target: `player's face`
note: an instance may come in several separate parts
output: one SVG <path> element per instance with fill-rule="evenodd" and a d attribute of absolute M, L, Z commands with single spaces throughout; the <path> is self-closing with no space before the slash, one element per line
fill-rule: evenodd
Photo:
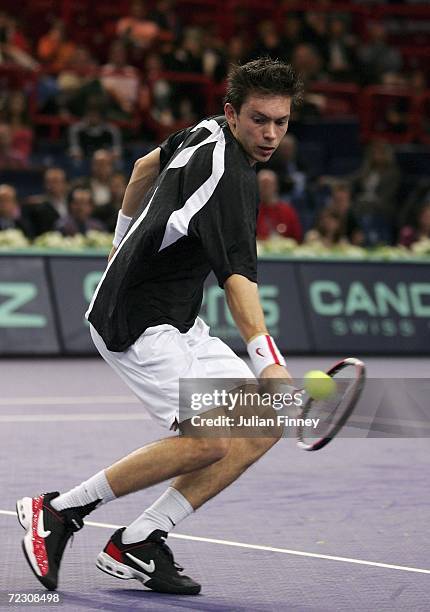
<path fill-rule="evenodd" d="M 278 146 L 287 131 L 291 108 L 291 99 L 285 96 L 271 95 L 251 95 L 244 102 L 238 114 L 230 104 L 225 105 L 225 113 L 231 130 L 236 139 L 240 142 L 249 157 L 251 164 L 268 161 Z"/>

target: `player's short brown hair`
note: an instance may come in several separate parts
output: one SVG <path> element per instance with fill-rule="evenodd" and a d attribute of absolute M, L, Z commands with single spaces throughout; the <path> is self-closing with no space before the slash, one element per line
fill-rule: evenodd
<path fill-rule="evenodd" d="M 291 65 L 284 62 L 266 57 L 254 60 L 242 65 L 238 64 L 232 67 L 227 80 L 227 91 L 224 100 L 225 103 L 230 103 L 238 114 L 245 100 L 252 94 L 267 95 L 276 95 L 285 96 L 291 98 L 293 107 L 297 105 L 301 102 L 303 91 L 303 84 L 301 80 L 295 72 Z"/>

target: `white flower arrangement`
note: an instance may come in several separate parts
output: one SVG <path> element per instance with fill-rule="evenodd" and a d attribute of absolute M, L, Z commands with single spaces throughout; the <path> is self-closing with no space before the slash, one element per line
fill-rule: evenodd
<path fill-rule="evenodd" d="M 0 249 L 18 249 L 27 247 L 31 244 L 22 231 L 18 229 L 8 229 L 0 231 Z"/>
<path fill-rule="evenodd" d="M 367 249 L 344 243 L 329 248 L 317 241 L 300 246 L 294 239 L 279 236 L 263 241 L 257 241 L 257 256 L 285 256 L 297 258 L 318 258 L 322 257 L 333 258 L 383 260 L 430 258 L 430 239 L 423 239 L 413 244 L 410 249 L 400 246 L 382 246 L 371 249 Z M 86 235 L 78 234 L 73 237 L 64 237 L 60 232 L 49 232 L 37 237 L 31 244 L 21 230 L 13 229 L 0 231 L 0 250 L 6 250 L 40 248 L 46 249 L 72 251 L 81 250 L 104 250 L 108 252 L 112 246 L 113 234 L 91 230 Z"/>

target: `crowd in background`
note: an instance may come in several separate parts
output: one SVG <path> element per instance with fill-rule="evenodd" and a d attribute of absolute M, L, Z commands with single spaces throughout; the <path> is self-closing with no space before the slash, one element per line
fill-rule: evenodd
<path fill-rule="evenodd" d="M 206 113 L 206 100 L 181 79 L 166 78 L 166 73 L 203 75 L 222 85 L 231 62 L 240 62 L 266 55 L 291 62 L 302 76 L 307 87 L 304 103 L 292 117 L 297 122 L 323 115 L 325 98 L 309 90 L 311 82 L 352 82 L 362 85 L 392 83 L 419 91 L 428 89 L 428 77 L 423 69 L 405 70 L 400 50 L 388 43 L 383 23 L 368 21 L 366 38 L 359 38 L 352 28 L 350 14 L 318 11 L 286 12 L 281 24 L 269 18 L 254 24 L 252 13 L 239 5 L 234 15 L 234 29 L 226 41 L 215 28 L 198 27 L 180 19 L 172 0 L 158 0 L 148 6 L 140 0 L 131 1 L 128 13 L 110 25 L 106 42 L 100 51 L 73 39 L 73 30 L 56 18 L 36 41 L 27 36 L 24 21 L 0 11 L 0 64 L 15 65 L 38 75 L 34 102 L 38 114 L 65 120 L 60 136 L 71 164 L 56 164 L 55 158 L 44 173 L 44 191 L 17 198 L 17 185 L 0 184 L 0 229 L 19 228 L 30 240 L 49 231 L 58 231 L 67 236 L 94 230 L 113 232 L 130 168 L 124 163 L 124 146 L 134 141 L 145 142 L 148 150 L 155 145 L 162 125 L 166 133 L 193 123 Z M 300 153 L 300 144 L 293 135 L 287 135 L 271 162 L 257 170 L 261 201 L 257 238 L 264 240 L 274 235 L 309 243 L 319 242 L 328 246 L 345 243 L 363 246 L 398 243 L 407 247 L 423 237 L 430 238 L 430 181 L 420 180 L 399 208 L 398 194 L 401 174 L 392 145 L 377 139 L 367 144 L 360 169 L 341 177 L 313 176 Z M 34 166 L 33 155 L 39 139 L 44 137 L 43 128 L 32 123 L 28 90 L 5 86 L 0 90 L 0 170 L 25 170 Z M 404 129 L 405 112 L 399 101 L 390 108 L 385 119 L 394 132 Z"/>

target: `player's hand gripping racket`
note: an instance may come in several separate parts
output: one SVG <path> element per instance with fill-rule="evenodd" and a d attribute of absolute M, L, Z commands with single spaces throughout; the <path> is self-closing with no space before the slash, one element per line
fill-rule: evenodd
<path fill-rule="evenodd" d="M 336 391 L 326 399 L 315 399 L 305 395 L 306 400 L 297 418 L 310 422 L 314 420 L 312 425 L 298 424 L 296 431 L 297 444 L 302 450 L 313 451 L 320 450 L 330 442 L 339 432 L 345 424 L 352 413 L 359 399 L 365 383 L 365 364 L 356 358 L 345 358 L 327 371 L 327 375 L 333 378 L 336 384 Z M 318 425 L 314 425 L 318 418 Z"/>

